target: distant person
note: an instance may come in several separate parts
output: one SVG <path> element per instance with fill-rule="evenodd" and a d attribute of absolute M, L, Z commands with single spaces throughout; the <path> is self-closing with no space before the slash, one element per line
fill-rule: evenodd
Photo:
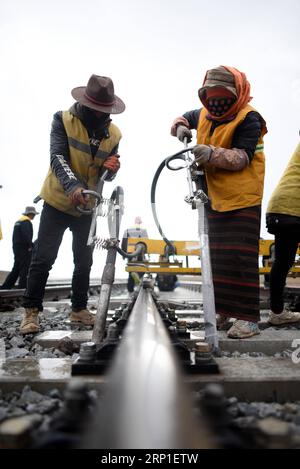
<path fill-rule="evenodd" d="M 137 216 L 134 221 L 135 225 L 136 226 L 126 229 L 123 235 L 121 246 L 123 251 L 127 252 L 128 246 L 128 238 L 148 238 L 147 230 L 142 228 L 142 220 L 140 216 Z M 134 288 L 140 284 L 140 280 L 144 273 L 129 272 L 127 284 L 127 289 L 130 294 L 134 291 Z M 144 259 L 144 254 L 141 254 L 135 258 L 131 259 L 130 262 L 142 262 Z"/>
<path fill-rule="evenodd" d="M 266 212 L 266 220 L 267 228 L 270 233 L 275 235 L 275 258 L 270 271 L 270 310 L 268 321 L 274 325 L 278 325 L 300 321 L 300 312 L 291 312 L 284 308 L 284 289 L 288 272 L 293 265 L 300 240 L 300 143 L 299 143 L 270 199 Z"/>
<path fill-rule="evenodd" d="M 204 170 L 204 181 L 210 202 L 206 205 L 209 229 L 210 251 L 218 327 L 225 327 L 230 317 L 237 318 L 227 334 L 233 338 L 246 338 L 260 333 L 257 323 L 260 317 L 259 306 L 259 240 L 261 209 L 264 183 L 265 162 L 263 138 L 267 131 L 266 124 L 259 112 L 250 105 L 250 85 L 244 73 L 232 67 L 220 66 L 207 71 L 202 87 L 197 92 L 203 107 L 187 112 L 174 120 L 170 133 L 181 141 L 186 138 L 189 143 L 192 139 L 191 129 L 197 130 L 197 144 L 193 151 L 195 158 L 195 166 Z"/>
<path fill-rule="evenodd" d="M 14 264 L 12 270 L 8 275 L 1 288 L 2 289 L 12 289 L 19 278 L 18 288 L 26 288 L 27 277 L 32 254 L 33 242 L 32 244 L 33 232 L 32 220 L 38 213 L 34 207 L 28 206 L 18 221 L 15 223 L 13 231 L 12 241 L 14 257 Z"/>
<path fill-rule="evenodd" d="M 65 230 L 69 228 L 73 237 L 72 245 L 74 262 L 71 302 L 72 310 L 70 317 L 72 322 L 90 325 L 94 324 L 94 316 L 87 310 L 89 279 L 92 262 L 92 246 L 86 246 L 91 222 L 91 215 L 83 215 L 75 208 L 80 205 L 84 208 L 91 208 L 91 202 L 82 192 L 86 189 L 95 190 L 103 170 L 108 170 L 107 180 L 111 180 L 120 168 L 118 151 L 121 133 L 117 126 L 113 124 L 110 115 L 122 113 L 126 107 L 123 101 L 115 95 L 113 81 L 108 77 L 93 75 L 89 79 L 87 85 L 74 88 L 71 93 L 76 102 L 66 111 L 60 111 L 54 114 L 50 138 L 50 168 L 41 190 L 40 196 L 44 201 L 36 246 L 29 272 L 27 288 L 24 298 L 25 315 L 20 330 L 23 334 L 39 332 L 38 312 L 43 310 L 43 300 L 45 288 L 49 273 L 55 261 Z"/>
<path fill-rule="evenodd" d="M 160 291 L 172 291 L 176 288 L 178 280 L 178 279 L 177 275 L 173 274 L 160 273 L 156 275 L 156 277 L 155 282 Z M 167 256 L 161 255 L 159 257 L 159 263 L 167 263 L 169 262 L 169 258 Z"/>
<path fill-rule="evenodd" d="M 172 291 L 176 288 L 178 279 L 176 275 L 172 274 L 157 274 L 156 279 L 156 284 L 160 291 Z"/>

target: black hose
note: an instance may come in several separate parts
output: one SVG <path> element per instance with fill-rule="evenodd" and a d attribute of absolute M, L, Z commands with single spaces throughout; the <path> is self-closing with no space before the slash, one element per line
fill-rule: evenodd
<path fill-rule="evenodd" d="M 170 170 L 175 171 L 180 170 L 185 168 L 185 166 L 180 166 L 176 168 L 173 167 L 169 165 L 170 162 L 174 160 L 179 159 L 185 161 L 185 157 L 181 155 L 174 155 L 167 158 L 166 158 L 165 162 L 165 166 Z"/>
<path fill-rule="evenodd" d="M 172 155 L 166 158 L 165 160 L 172 159 L 176 159 L 175 157 L 183 154 L 184 153 L 188 152 L 186 151 L 191 151 L 196 147 L 194 146 L 192 147 L 187 147 Z"/>
<path fill-rule="evenodd" d="M 176 254 L 176 249 L 172 242 L 167 238 L 163 232 L 157 216 L 156 207 L 156 203 L 155 198 L 157 182 L 164 167 L 167 166 L 167 168 L 174 171 L 179 170 L 185 168 L 183 167 L 173 168 L 169 166 L 169 163 L 174 160 L 177 159 L 185 160 L 185 157 L 181 156 L 184 153 L 193 149 L 193 147 L 188 147 L 190 148 L 185 148 L 175 154 L 168 157 L 164 159 L 157 169 L 152 182 L 151 189 L 151 204 L 153 217 L 158 230 L 164 241 L 169 247 L 169 255 L 173 255 Z"/>
<path fill-rule="evenodd" d="M 134 252 L 130 253 L 128 253 L 117 246 L 116 247 L 117 252 L 126 258 L 131 259 L 138 256 L 140 254 L 145 250 L 145 245 L 142 243 L 138 243 Z"/>
<path fill-rule="evenodd" d="M 169 158 L 165 158 L 159 166 L 154 176 L 151 187 L 151 204 L 153 217 L 158 230 L 164 241 L 169 247 L 170 251 L 170 255 L 174 255 L 176 250 L 176 249 L 172 243 L 165 235 L 163 232 L 157 216 L 155 204 L 155 198 L 157 182 L 162 171 L 165 166 L 166 160 Z"/>

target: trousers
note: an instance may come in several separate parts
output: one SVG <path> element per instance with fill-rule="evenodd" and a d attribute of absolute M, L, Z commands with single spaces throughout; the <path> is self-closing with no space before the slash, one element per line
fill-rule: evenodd
<path fill-rule="evenodd" d="M 300 229 L 293 231 L 287 231 L 277 232 L 275 235 L 275 260 L 272 265 L 270 273 L 270 304 L 271 310 L 275 313 L 281 313 L 284 308 L 284 289 L 288 272 L 294 263 L 299 241 L 300 243 Z"/>
<path fill-rule="evenodd" d="M 69 228 L 72 233 L 73 240 L 72 244 L 74 267 L 72 282 L 71 302 L 73 311 L 79 311 L 87 306 L 89 282 L 93 251 L 91 246 L 87 246 L 87 242 L 91 220 L 91 215 L 83 215 L 79 217 L 75 217 L 64 213 L 45 203 L 41 215 L 37 241 L 36 241 L 28 276 L 27 286 L 23 300 L 23 307 L 30 308 L 36 307 L 39 311 L 43 311 L 43 301 L 47 280 L 51 269 L 57 257 L 58 252 L 65 230 Z"/>

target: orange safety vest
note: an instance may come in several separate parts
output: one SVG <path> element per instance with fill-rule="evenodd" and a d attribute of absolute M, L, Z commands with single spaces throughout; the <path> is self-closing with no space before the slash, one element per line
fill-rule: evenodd
<path fill-rule="evenodd" d="M 263 197 L 263 191 L 265 167 L 265 159 L 263 149 L 263 136 L 266 132 L 266 128 L 263 127 L 255 152 L 254 156 L 250 164 L 240 171 L 233 171 L 207 166 L 205 170 L 208 192 L 212 208 L 217 211 L 222 212 L 260 205 Z M 248 113 L 256 110 L 247 104 L 238 114 L 233 121 L 218 125 L 211 136 L 210 133 L 212 122 L 206 118 L 208 111 L 204 108 L 201 110 L 197 130 L 197 143 L 200 144 L 212 145 L 216 147 L 231 149 L 234 133 L 236 129 L 246 117 Z"/>

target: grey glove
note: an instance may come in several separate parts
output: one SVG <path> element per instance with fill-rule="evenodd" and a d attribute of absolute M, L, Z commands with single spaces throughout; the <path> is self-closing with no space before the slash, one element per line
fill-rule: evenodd
<path fill-rule="evenodd" d="M 202 166 L 209 162 L 213 150 L 210 146 L 202 144 L 199 144 L 194 147 L 192 151 L 195 157 L 195 163 L 196 163 L 200 166 Z"/>
<path fill-rule="evenodd" d="M 179 125 L 177 128 L 176 133 L 177 138 L 182 142 L 184 141 L 184 138 L 187 138 L 187 143 L 191 142 L 192 138 L 192 133 L 187 127 L 183 125 Z"/>

